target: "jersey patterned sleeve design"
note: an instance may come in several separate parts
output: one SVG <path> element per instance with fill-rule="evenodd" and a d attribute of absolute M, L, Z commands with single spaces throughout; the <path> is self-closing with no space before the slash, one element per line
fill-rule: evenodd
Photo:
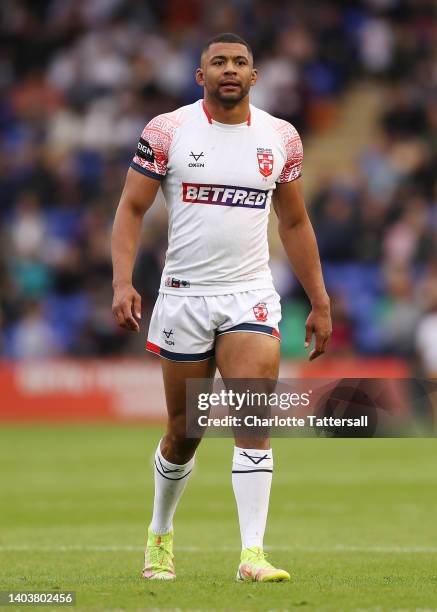
<path fill-rule="evenodd" d="M 169 150 L 175 133 L 180 124 L 180 118 L 176 112 L 173 112 L 160 115 L 151 120 L 144 129 L 139 140 L 136 153 L 131 164 L 132 168 L 152 178 L 161 180 L 166 176 L 168 162 Z"/>
<path fill-rule="evenodd" d="M 290 182 L 300 177 L 302 172 L 303 150 L 301 139 L 295 127 L 283 120 L 277 120 L 276 128 L 282 140 L 285 149 L 286 157 L 286 161 L 277 182 L 282 183 Z"/>

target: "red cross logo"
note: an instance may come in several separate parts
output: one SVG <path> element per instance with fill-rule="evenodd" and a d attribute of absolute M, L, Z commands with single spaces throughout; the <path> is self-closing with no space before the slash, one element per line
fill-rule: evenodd
<path fill-rule="evenodd" d="M 259 170 L 263 177 L 267 177 L 271 175 L 273 170 L 274 158 L 272 153 L 259 153 L 258 151 L 257 155 Z"/>
<path fill-rule="evenodd" d="M 254 315 L 257 321 L 259 321 L 263 322 L 267 321 L 268 314 L 268 310 L 266 304 L 264 303 L 258 303 L 257 305 L 253 307 L 253 309 Z"/>

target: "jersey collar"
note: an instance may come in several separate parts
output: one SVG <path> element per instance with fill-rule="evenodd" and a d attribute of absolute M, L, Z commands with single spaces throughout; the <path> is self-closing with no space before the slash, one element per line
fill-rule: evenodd
<path fill-rule="evenodd" d="M 202 107 L 205 114 L 207 118 L 209 124 L 211 124 L 213 123 L 213 119 L 209 112 L 208 111 L 205 104 L 204 99 L 202 99 Z M 247 126 L 250 126 L 251 124 L 251 112 L 249 108 L 249 113 L 247 119 Z M 230 126 L 233 124 L 229 124 Z"/>

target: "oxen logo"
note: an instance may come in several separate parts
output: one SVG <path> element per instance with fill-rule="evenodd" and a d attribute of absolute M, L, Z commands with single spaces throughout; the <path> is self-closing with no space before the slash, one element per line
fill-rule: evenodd
<path fill-rule="evenodd" d="M 198 161 L 203 157 L 204 157 L 204 153 L 202 152 L 198 154 L 196 154 L 192 152 L 191 151 L 189 157 L 192 157 L 194 160 L 194 162 L 187 163 L 189 167 L 203 167 L 206 165 L 203 163 Z"/>
<path fill-rule="evenodd" d="M 171 328 L 168 332 L 165 328 L 162 331 L 162 332 L 165 337 L 164 341 L 167 345 L 174 346 L 175 344 L 175 343 L 171 338 L 172 334 L 173 336 L 173 331 Z"/>
<path fill-rule="evenodd" d="M 274 159 L 273 152 L 272 154 L 272 149 L 264 148 L 257 148 L 257 155 L 259 170 L 262 176 L 267 177 L 271 175 L 273 171 Z"/>
<path fill-rule="evenodd" d="M 267 307 L 265 303 L 259 303 L 253 307 L 253 309 L 254 315 L 257 321 L 266 322 L 268 317 L 268 311 Z"/>

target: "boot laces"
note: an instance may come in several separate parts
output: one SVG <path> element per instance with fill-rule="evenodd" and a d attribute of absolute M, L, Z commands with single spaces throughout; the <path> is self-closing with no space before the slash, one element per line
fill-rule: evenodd
<path fill-rule="evenodd" d="M 149 559 L 153 565 L 158 565 L 162 567 L 164 566 L 167 567 L 171 565 L 172 557 L 170 550 L 166 547 L 165 543 L 161 541 L 161 543 L 156 545 L 148 546 Z"/>
<path fill-rule="evenodd" d="M 260 548 L 255 548 L 250 551 L 253 552 L 253 556 L 250 561 L 256 561 L 258 565 L 259 565 L 264 568 L 272 568 L 273 566 L 267 561 L 267 557 L 268 555 Z"/>

